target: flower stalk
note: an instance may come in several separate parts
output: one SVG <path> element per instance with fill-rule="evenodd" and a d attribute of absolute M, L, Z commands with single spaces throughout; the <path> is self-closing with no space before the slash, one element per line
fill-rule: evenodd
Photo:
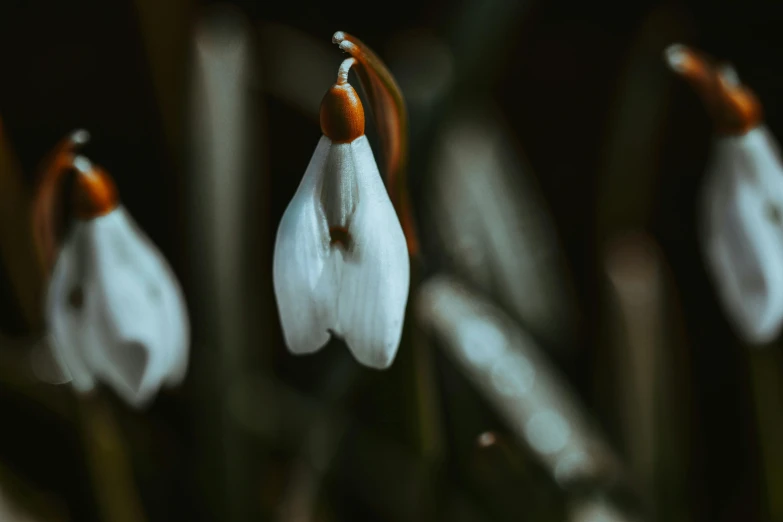
<path fill-rule="evenodd" d="M 59 250 L 59 244 L 56 221 L 61 210 L 59 198 L 62 183 L 68 173 L 72 173 L 74 168 L 74 160 L 80 147 L 86 144 L 90 137 L 88 132 L 84 130 L 76 130 L 61 140 L 43 161 L 33 205 L 32 216 L 32 231 L 38 254 L 41 268 L 44 274 L 50 274 Z"/>
<path fill-rule="evenodd" d="M 183 295 L 176 277 L 163 256 L 135 223 L 129 213 L 119 203 L 117 190 L 111 176 L 77 152 L 89 140 L 86 131 L 76 131 L 59 143 L 46 162 L 33 206 L 33 232 L 48 283 L 46 302 L 46 319 L 52 338 L 57 361 L 78 392 L 91 392 L 100 381 L 110 386 L 130 405 L 139 408 L 147 406 L 162 386 L 176 386 L 183 380 L 187 369 L 189 345 L 189 321 Z M 62 246 L 57 233 L 59 193 L 67 174 L 74 174 L 72 215 L 76 218 Z"/>
<path fill-rule="evenodd" d="M 761 104 L 751 90 L 740 83 L 736 73 L 730 66 L 718 63 L 715 59 L 703 53 L 679 44 L 673 44 L 666 49 L 665 58 L 672 70 L 688 81 L 703 101 L 713 120 L 717 133 L 721 135 L 743 135 L 760 124 L 763 116 Z"/>
<path fill-rule="evenodd" d="M 356 70 L 363 89 L 369 99 L 378 130 L 384 153 L 386 184 L 404 231 L 410 255 L 415 257 L 419 252 L 419 242 L 409 193 L 407 189 L 408 139 L 408 119 L 407 110 L 401 90 L 391 73 L 381 59 L 358 38 L 339 30 L 332 36 L 332 42 L 338 45 L 341 50 L 351 55 L 359 66 Z"/>

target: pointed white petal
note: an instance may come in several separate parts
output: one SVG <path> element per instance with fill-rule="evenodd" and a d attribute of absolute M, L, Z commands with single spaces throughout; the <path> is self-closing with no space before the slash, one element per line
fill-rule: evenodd
<path fill-rule="evenodd" d="M 747 155 L 752 166 L 750 170 L 758 183 L 757 187 L 762 194 L 777 204 L 783 203 L 783 165 L 780 150 L 777 142 L 765 126 L 761 126 L 745 135 Z"/>
<path fill-rule="evenodd" d="M 277 233 L 274 253 L 273 272 L 274 289 L 284 336 L 289 350 L 296 354 L 313 353 L 329 342 L 328 330 L 334 322 L 335 279 L 332 270 L 324 271 L 329 250 L 329 231 L 317 194 L 323 175 L 331 144 L 328 138 L 322 137 L 318 144 L 296 193 L 282 217 Z"/>
<path fill-rule="evenodd" d="M 83 231 L 78 224 L 72 234 L 72 240 L 66 243 L 60 252 L 51 277 L 47 294 L 46 311 L 47 321 L 53 343 L 53 350 L 59 363 L 63 365 L 63 372 L 71 376 L 73 386 L 80 392 L 92 391 L 95 385 L 95 377 L 82 353 L 84 345 L 85 317 L 82 310 L 73 307 L 71 296 L 73 292 L 83 293 L 84 277 L 84 266 L 80 265 L 77 253 Z"/>
<path fill-rule="evenodd" d="M 337 227 L 346 228 L 355 212 L 358 199 L 358 191 L 356 167 L 350 144 L 335 144 L 330 147 L 324 167 L 324 174 L 320 181 L 317 191 L 319 195 L 318 199 L 326 219 L 328 228 Z"/>
<path fill-rule="evenodd" d="M 90 289 L 87 299 L 88 313 L 93 318 L 92 325 L 103 340 L 104 346 L 88 353 L 96 370 L 123 398 L 134 398 L 149 388 L 152 380 L 161 376 L 150 375 L 154 356 L 160 357 L 158 346 L 163 334 L 158 314 L 148 306 L 146 283 L 132 269 L 133 254 L 123 229 L 127 224 L 113 213 L 90 222 L 91 229 L 89 254 L 90 270 Z M 156 364 L 153 369 L 161 373 Z"/>
<path fill-rule="evenodd" d="M 759 128 L 741 137 L 723 139 L 716 144 L 715 161 L 705 192 L 705 252 L 722 300 L 730 318 L 746 342 L 765 343 L 777 337 L 783 325 L 783 226 L 771 218 L 771 211 L 783 212 L 783 171 L 777 158 L 776 147 L 764 128 Z"/>
<path fill-rule="evenodd" d="M 335 146 L 350 152 L 357 177 L 358 205 L 350 223 L 349 232 L 353 241 L 352 247 L 346 255 L 336 250 L 336 263 L 342 263 L 336 332 L 343 336 L 349 348 L 360 363 L 373 368 L 382 369 L 391 366 L 399 345 L 409 288 L 409 258 L 404 234 L 379 173 L 367 138 L 363 136 L 348 144 Z"/>
<path fill-rule="evenodd" d="M 73 377 L 74 386 L 81 391 L 92 389 L 96 378 L 106 381 L 129 404 L 140 407 L 150 401 L 165 380 L 171 383 L 181 381 L 187 366 L 189 338 L 189 324 L 183 296 L 176 278 L 162 255 L 138 228 L 122 206 L 108 215 L 77 225 L 73 234 L 62 250 L 53 274 L 48 295 L 47 312 L 59 359 Z M 74 304 L 73 296 L 78 294 L 80 303 Z"/>
<path fill-rule="evenodd" d="M 161 353 L 160 364 L 166 383 L 171 386 L 178 385 L 184 378 L 188 368 L 190 340 L 190 323 L 184 295 L 175 274 L 165 258 L 157 248 L 124 209 L 121 207 L 116 210 L 128 225 L 122 228 L 126 231 L 126 240 L 130 246 L 129 251 L 132 256 L 132 270 L 145 281 L 149 306 L 156 309 L 160 315 L 163 329 L 160 346 Z M 158 372 L 151 372 L 157 376 Z"/>
<path fill-rule="evenodd" d="M 127 401 L 137 406 L 147 402 L 157 392 L 171 366 L 173 353 L 182 349 L 172 347 L 169 342 L 169 318 L 163 313 L 159 286 L 149 275 L 149 259 L 129 221 L 127 214 L 120 208 L 105 216 L 92 220 L 84 226 L 89 227 L 88 242 L 85 254 L 89 276 L 85 302 L 86 314 L 90 319 L 92 334 L 101 341 L 98 347 L 87 346 L 87 356 L 93 369 Z"/>
<path fill-rule="evenodd" d="M 783 323 L 783 245 L 779 225 L 772 223 L 766 214 L 768 202 L 760 198 L 754 187 L 741 186 L 737 194 L 736 207 L 729 207 L 731 212 L 736 208 L 738 221 L 744 224 L 751 253 L 755 254 L 756 265 L 748 269 L 740 269 L 736 271 L 742 298 L 748 305 L 743 307 L 745 328 L 750 338 L 759 342 L 770 340 L 778 334 Z M 739 259 L 742 255 L 738 250 L 734 255 L 735 259 Z"/>

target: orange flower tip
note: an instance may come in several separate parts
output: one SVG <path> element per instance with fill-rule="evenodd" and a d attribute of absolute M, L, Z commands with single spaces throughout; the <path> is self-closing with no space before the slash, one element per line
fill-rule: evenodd
<path fill-rule="evenodd" d="M 676 72 L 681 73 L 686 72 L 689 58 L 690 50 L 684 45 L 677 43 L 678 44 L 673 44 L 667 47 L 664 52 L 664 57 L 670 68 Z"/>
<path fill-rule="evenodd" d="M 327 92 L 322 101 L 320 108 L 320 123 L 323 134 L 336 143 L 349 143 L 364 134 L 365 126 L 365 117 L 363 107 L 360 99 L 354 88 L 348 83 L 347 78 L 350 67 L 357 61 L 351 57 L 342 62 L 338 74 L 337 82 Z"/>
<path fill-rule="evenodd" d="M 358 48 L 354 43 L 346 39 L 346 34 L 342 31 L 338 31 L 334 33 L 332 39 L 332 43 L 337 44 L 341 50 L 350 54 L 355 55 L 359 53 Z"/>
<path fill-rule="evenodd" d="M 88 131 L 84 129 L 77 129 L 70 134 L 70 141 L 77 145 L 83 145 L 87 143 L 90 139 L 90 135 Z"/>
<path fill-rule="evenodd" d="M 90 220 L 108 214 L 119 206 L 117 188 L 110 176 L 102 169 L 93 165 L 85 156 L 76 156 L 73 161 L 73 165 L 78 174 L 75 179 L 74 196 L 74 213 L 80 220 Z"/>
<path fill-rule="evenodd" d="M 339 44 L 339 48 L 343 51 L 353 55 L 358 53 L 358 48 L 354 43 L 347 40 L 344 40 Z"/>
<path fill-rule="evenodd" d="M 670 68 L 689 82 L 701 98 L 710 114 L 717 132 L 722 135 L 742 135 L 759 125 L 762 120 L 762 109 L 759 101 L 750 89 L 742 85 L 739 76 L 731 65 L 724 63 L 718 63 L 713 58 L 680 44 L 673 44 L 666 48 L 664 55 Z"/>

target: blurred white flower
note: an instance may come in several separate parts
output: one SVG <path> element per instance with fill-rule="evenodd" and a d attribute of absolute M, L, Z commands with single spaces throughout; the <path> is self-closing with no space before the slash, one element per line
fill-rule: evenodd
<path fill-rule="evenodd" d="M 548 348 L 564 354 L 575 346 L 576 316 L 572 303 L 570 276 L 551 216 L 530 169 L 503 127 L 501 117 L 493 106 L 480 103 L 461 107 L 445 122 L 436 147 L 431 178 L 431 204 L 432 220 L 439 235 L 450 267 L 458 276 L 491 296 L 520 321 L 531 334 Z"/>
<path fill-rule="evenodd" d="M 400 341 L 409 285 L 409 259 L 404 233 L 379 173 L 370 145 L 364 133 L 364 113 L 358 96 L 347 80 L 348 71 L 354 60 L 350 57 L 341 66 L 338 81 L 325 96 L 321 106 L 322 136 L 296 193 L 284 214 L 279 227 L 275 245 L 273 275 L 275 292 L 285 339 L 290 351 L 296 354 L 312 353 L 324 346 L 332 334 L 343 338 L 356 359 L 366 366 L 381 369 L 389 367 L 393 361 Z"/>
<path fill-rule="evenodd" d="M 709 56 L 680 44 L 673 44 L 666 49 L 664 56 L 671 69 L 686 79 L 702 99 L 712 119 L 717 138 L 714 142 L 702 195 L 701 224 L 702 245 L 708 266 L 729 319 L 745 342 L 759 344 L 769 342 L 778 335 L 783 325 L 783 187 L 783 167 L 777 143 L 762 122 L 762 106 L 753 92 L 741 83 L 737 72 L 728 64 L 718 64 Z"/>
<path fill-rule="evenodd" d="M 719 137 L 715 143 L 703 196 L 702 223 L 705 255 L 724 305 L 732 322 L 746 341 L 754 343 L 764 343 L 776 338 L 783 325 L 783 170 L 777 144 L 765 126 L 760 126 L 743 135 Z"/>
<path fill-rule="evenodd" d="M 452 277 L 437 275 L 428 279 L 416 293 L 414 302 L 416 317 L 427 331 L 432 332 L 445 352 L 474 384 L 487 401 L 506 421 L 508 426 L 542 463 L 559 484 L 564 487 L 588 482 L 616 480 L 622 471 L 617 457 L 599 433 L 565 380 L 553 366 L 539 344 L 513 319 L 487 298 Z"/>
<path fill-rule="evenodd" d="M 49 285 L 46 307 L 47 322 L 54 342 L 54 353 L 64 372 L 71 377 L 74 388 L 81 392 L 91 391 L 99 380 L 110 386 L 130 405 L 142 408 L 153 398 L 162 385 L 176 385 L 182 381 L 187 370 L 190 328 L 184 298 L 175 276 L 164 258 L 113 196 L 113 188 L 96 192 L 88 186 L 105 188 L 108 182 L 105 173 L 93 167 L 83 158 L 75 158 L 74 165 L 77 169 L 81 194 L 89 201 L 76 205 L 80 217 L 59 253 Z M 110 195 L 96 204 L 96 193 Z"/>

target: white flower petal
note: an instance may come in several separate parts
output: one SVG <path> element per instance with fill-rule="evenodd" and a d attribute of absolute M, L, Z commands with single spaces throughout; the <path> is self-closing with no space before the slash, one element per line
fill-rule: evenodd
<path fill-rule="evenodd" d="M 160 264 L 160 274 L 152 281 L 158 283 L 161 294 L 162 306 L 161 310 L 168 325 L 168 337 L 166 342 L 170 349 L 170 357 L 166 382 L 167 386 L 176 386 L 182 383 L 187 373 L 189 357 L 190 335 L 190 324 L 184 296 L 175 275 L 168 264 Z M 167 286 L 170 290 L 164 290 Z"/>
<path fill-rule="evenodd" d="M 84 343 L 83 315 L 70 304 L 71 293 L 82 287 L 84 283 L 83 266 L 78 265 L 77 248 L 83 232 L 78 224 L 72 235 L 73 241 L 66 244 L 61 251 L 53 271 L 47 295 L 46 313 L 57 362 L 64 366 L 63 372 L 71 376 L 73 386 L 80 392 L 92 391 L 95 385 L 95 379 L 80 351 Z"/>
<path fill-rule="evenodd" d="M 780 247 L 780 241 L 771 225 L 763 214 L 764 202 L 757 197 L 755 190 L 746 183 L 738 182 L 714 218 L 719 231 L 711 248 L 711 257 L 714 271 L 719 281 L 722 298 L 732 318 L 745 338 L 752 342 L 766 342 L 776 335 L 780 328 L 783 282 L 779 268 L 783 256 Z"/>
<path fill-rule="evenodd" d="M 89 295 L 87 299 L 88 315 L 94 319 L 93 324 L 99 328 L 106 344 L 91 354 L 97 371 L 105 378 L 111 381 L 115 388 L 135 396 L 150 386 L 151 381 L 162 376 L 152 374 L 155 370 L 160 371 L 158 365 L 153 364 L 153 358 L 161 359 L 160 345 L 163 327 L 156 309 L 149 304 L 145 280 L 134 270 L 132 249 L 125 236 L 126 222 L 113 213 L 94 220 L 88 224 L 92 227 L 90 257 L 92 263 Z"/>
<path fill-rule="evenodd" d="M 316 192 L 320 186 L 331 144 L 329 139 L 322 136 L 294 197 L 286 209 L 279 226 L 275 244 L 273 268 L 273 283 L 285 341 L 290 351 L 296 354 L 312 353 L 324 346 L 329 340 L 328 329 L 333 325 L 335 286 L 334 273 L 328 270 L 322 278 L 329 251 L 329 236 L 328 227 Z"/>
<path fill-rule="evenodd" d="M 771 208 L 783 213 L 783 173 L 775 143 L 762 126 L 741 137 L 722 138 L 716 145 L 713 167 L 710 172 L 704 194 L 705 212 L 704 216 L 705 252 L 721 298 L 731 320 L 746 341 L 754 343 L 764 343 L 776 338 L 783 325 L 783 226 L 770 217 Z"/>
<path fill-rule="evenodd" d="M 155 307 L 160 315 L 162 327 L 160 347 L 162 375 L 169 386 L 178 385 L 184 378 L 188 367 L 190 336 L 190 324 L 184 296 L 176 276 L 165 258 L 127 212 L 121 207 L 115 211 L 125 224 L 122 228 L 129 247 L 132 272 L 143 278 L 150 306 Z"/>
<path fill-rule="evenodd" d="M 336 332 L 344 337 L 346 344 L 359 362 L 370 367 L 382 369 L 391 365 L 399 345 L 409 288 L 409 258 L 404 234 L 379 173 L 367 138 L 363 136 L 348 144 L 334 146 L 350 152 L 357 178 L 358 194 L 358 205 L 350 223 L 349 232 L 353 241 L 352 247 L 348 253 L 336 252 L 335 263 L 342 264 Z"/>
<path fill-rule="evenodd" d="M 321 139 L 299 188 L 283 217 L 278 231 L 274 257 L 274 284 L 283 330 L 289 350 L 298 354 L 315 352 L 328 341 L 330 331 L 343 338 L 358 361 L 373 368 L 387 368 L 394 359 L 400 340 L 409 284 L 409 259 L 404 234 L 380 176 L 367 138 L 363 136 L 348 144 L 333 144 L 327 137 Z M 346 229 L 344 237 L 332 237 L 337 229 Z"/>
<path fill-rule="evenodd" d="M 81 391 L 93 386 L 96 378 L 106 382 L 128 403 L 137 407 L 143 406 L 151 400 L 164 382 L 175 384 L 183 379 L 187 366 L 189 343 L 189 323 L 182 293 L 176 278 L 162 255 L 138 228 L 123 208 L 119 207 L 109 214 L 77 225 L 73 234 L 61 252 L 50 286 L 48 314 L 61 359 L 74 378 L 74 385 Z M 72 303 L 72 296 L 77 289 L 81 297 L 78 304 Z"/>
<path fill-rule="evenodd" d="M 180 379 L 187 364 L 187 320 L 183 321 L 184 305 L 178 285 L 166 262 L 121 207 L 110 214 L 92 221 L 92 250 L 94 265 L 91 269 L 94 298 L 88 304 L 88 314 L 98 319 L 93 322 L 102 331 L 106 344 L 95 357 L 96 370 L 113 383 L 116 389 L 140 403 L 148 401 L 171 375 Z"/>

